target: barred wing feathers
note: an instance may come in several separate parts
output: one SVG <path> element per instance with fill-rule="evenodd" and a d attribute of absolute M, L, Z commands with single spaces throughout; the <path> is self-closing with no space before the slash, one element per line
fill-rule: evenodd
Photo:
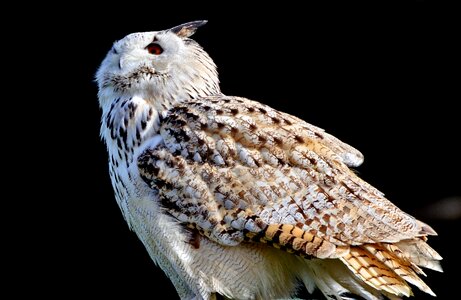
<path fill-rule="evenodd" d="M 416 274 L 422 272 L 418 265 L 440 270 L 440 256 L 425 243 L 426 236 L 436 234 L 430 227 L 402 211 L 385 198 L 383 194 L 359 178 L 348 166 L 359 166 L 363 160 L 361 153 L 318 128 L 288 114 L 280 112 L 260 103 L 237 97 L 214 96 L 177 104 L 160 120 L 160 131 L 164 144 L 147 150 L 138 159 L 139 174 L 153 189 L 158 190 L 164 209 L 182 223 L 197 230 L 202 235 L 222 245 L 235 246 L 243 242 L 263 243 L 308 258 L 338 258 L 359 278 L 376 289 L 399 296 L 412 294 L 407 281 L 428 293 L 434 294 Z"/>

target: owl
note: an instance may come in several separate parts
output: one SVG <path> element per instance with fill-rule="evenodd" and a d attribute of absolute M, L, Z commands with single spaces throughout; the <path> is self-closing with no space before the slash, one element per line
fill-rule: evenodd
<path fill-rule="evenodd" d="M 382 193 L 363 180 L 350 168 L 358 166 L 364 161 L 361 153 L 323 130 L 294 116 L 245 98 L 225 95 L 221 92 L 215 63 L 197 42 L 189 37 L 207 21 L 194 21 L 165 30 L 131 34 L 114 43 L 97 72 L 98 96 L 102 114 L 100 135 L 107 145 L 110 176 L 116 200 L 128 225 L 139 237 L 152 259 L 170 279 L 181 299 L 273 299 L 294 297 L 301 286 L 311 293 L 317 288 L 328 299 L 395 299 L 412 295 L 411 285 L 433 296 L 432 290 L 419 278 L 425 268 L 441 271 L 439 254 L 426 243 L 428 236 L 437 234 L 431 227 L 404 212 L 387 200 Z"/>

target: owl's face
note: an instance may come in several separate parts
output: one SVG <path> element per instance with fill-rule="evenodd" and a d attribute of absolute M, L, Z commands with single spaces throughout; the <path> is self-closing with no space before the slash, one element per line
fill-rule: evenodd
<path fill-rule="evenodd" d="M 168 72 L 171 67 L 179 60 L 180 62 L 182 56 L 187 56 L 187 48 L 183 39 L 172 32 L 168 31 L 161 31 L 157 32 L 133 33 L 114 43 L 103 64 L 104 69 L 104 73 L 110 73 L 120 75 L 128 75 L 135 70 L 143 68 L 149 69 L 153 76 L 159 76 Z"/>
<path fill-rule="evenodd" d="M 131 34 L 116 42 L 102 63 L 97 73 L 96 78 L 99 85 L 100 95 L 107 89 L 112 93 L 138 95 L 146 98 L 159 99 L 163 102 L 219 93 L 219 89 L 216 66 L 208 55 L 196 42 L 189 38 L 205 21 L 189 22 L 167 30 Z"/>

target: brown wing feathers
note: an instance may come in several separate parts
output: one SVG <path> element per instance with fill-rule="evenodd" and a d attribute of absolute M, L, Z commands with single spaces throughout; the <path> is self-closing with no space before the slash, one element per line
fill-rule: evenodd
<path fill-rule="evenodd" d="M 441 257 L 424 242 L 424 235 L 435 233 L 431 228 L 399 210 L 378 191 L 356 176 L 345 164 L 358 165 L 362 158 L 359 152 L 318 129 L 292 116 L 278 112 L 258 103 L 233 97 L 213 97 L 174 108 L 162 122 L 161 132 L 167 149 L 149 149 L 138 160 L 140 172 L 145 181 L 158 190 L 166 209 L 182 222 L 193 225 L 203 234 L 222 244 L 235 245 L 244 240 L 269 244 L 277 248 L 306 257 L 327 258 L 340 258 L 353 273 L 374 288 L 396 295 L 411 295 L 411 290 L 406 281 L 428 293 L 434 294 L 416 274 L 422 272 L 418 265 L 438 270 Z"/>

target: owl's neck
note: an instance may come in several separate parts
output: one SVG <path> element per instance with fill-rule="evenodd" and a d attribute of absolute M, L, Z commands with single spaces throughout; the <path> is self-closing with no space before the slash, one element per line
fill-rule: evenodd
<path fill-rule="evenodd" d="M 169 109 L 179 103 L 207 96 L 220 95 L 221 93 L 218 80 L 216 74 L 203 69 L 203 66 L 197 66 L 195 69 L 194 66 L 183 67 L 181 71 L 172 71 L 160 79 L 156 85 L 147 85 L 140 89 L 138 95 L 153 105 L 156 110 L 160 113 Z M 185 73 L 184 68 L 188 68 Z M 196 69 L 201 67 L 202 69 Z"/>

